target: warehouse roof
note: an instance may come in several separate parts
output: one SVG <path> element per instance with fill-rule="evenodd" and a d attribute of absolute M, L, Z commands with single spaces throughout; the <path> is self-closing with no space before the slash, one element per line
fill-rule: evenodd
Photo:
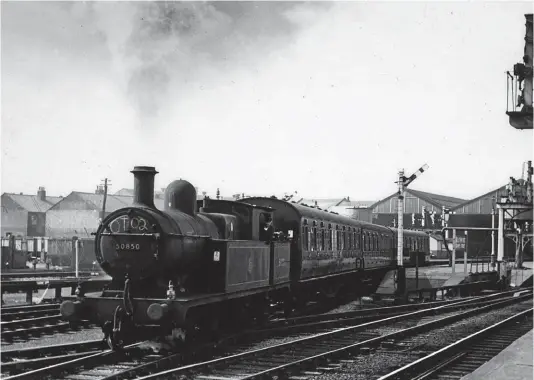
<path fill-rule="evenodd" d="M 450 208 L 455 207 L 460 204 L 466 202 L 466 200 L 458 198 L 442 195 L 425 192 L 417 190 L 409 189 L 405 189 L 405 193 L 421 199 L 439 208 L 443 207 Z M 369 207 L 373 208 L 377 206 L 377 205 L 394 197 L 397 197 L 398 193 L 395 193 L 383 199 L 376 202 Z"/>

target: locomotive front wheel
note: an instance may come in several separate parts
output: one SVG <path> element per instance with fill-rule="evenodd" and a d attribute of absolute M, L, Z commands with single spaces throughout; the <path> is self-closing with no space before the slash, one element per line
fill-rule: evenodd
<path fill-rule="evenodd" d="M 114 331 L 110 334 L 107 337 L 106 341 L 110 349 L 114 350 L 114 351 L 122 349 L 124 346 L 124 342 L 120 337 L 120 333 Z"/>

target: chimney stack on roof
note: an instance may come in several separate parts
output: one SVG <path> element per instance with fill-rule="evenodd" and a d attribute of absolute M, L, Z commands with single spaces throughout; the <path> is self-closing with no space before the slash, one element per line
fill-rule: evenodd
<path fill-rule="evenodd" d="M 39 199 L 39 200 L 44 201 L 46 200 L 46 192 L 45 187 L 39 187 L 37 194 Z"/>

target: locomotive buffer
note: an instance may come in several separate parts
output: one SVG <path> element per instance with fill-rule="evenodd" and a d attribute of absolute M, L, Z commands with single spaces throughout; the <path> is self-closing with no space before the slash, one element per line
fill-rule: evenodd
<path fill-rule="evenodd" d="M 399 171 L 397 185 L 398 183 L 398 220 L 397 263 L 398 267 L 397 272 L 397 295 L 404 295 L 406 288 L 406 275 L 405 268 L 403 265 L 403 250 L 404 246 L 403 241 L 403 227 L 404 205 L 404 189 L 425 171 L 430 167 L 426 164 L 425 164 L 408 178 L 404 176 L 404 171 L 403 169 Z"/>

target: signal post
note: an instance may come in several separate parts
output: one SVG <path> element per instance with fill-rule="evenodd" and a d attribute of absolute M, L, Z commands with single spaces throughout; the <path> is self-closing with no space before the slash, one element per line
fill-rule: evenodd
<path fill-rule="evenodd" d="M 404 175 L 404 170 L 400 170 L 398 174 L 398 230 L 397 253 L 397 295 L 404 295 L 406 292 L 406 275 L 405 268 L 403 264 L 403 252 L 404 248 L 403 239 L 403 227 L 404 205 L 404 189 L 429 167 L 426 163 L 416 172 L 407 179 Z"/>

